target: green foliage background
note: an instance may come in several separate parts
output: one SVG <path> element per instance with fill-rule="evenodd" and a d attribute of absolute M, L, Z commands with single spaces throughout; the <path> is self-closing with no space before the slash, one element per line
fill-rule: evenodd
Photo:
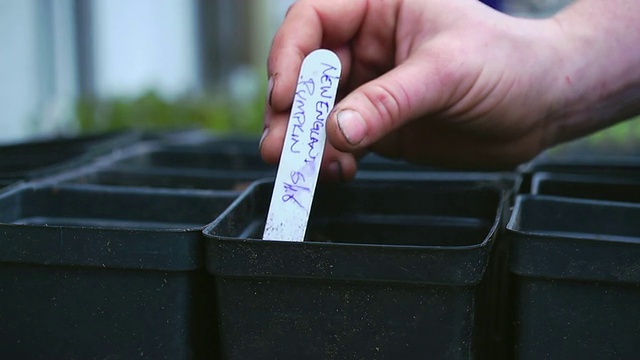
<path fill-rule="evenodd" d="M 249 101 L 241 103 L 223 95 L 204 94 L 184 96 L 171 100 L 164 98 L 154 91 L 149 91 L 136 97 L 119 97 L 104 99 L 93 99 L 89 98 L 81 99 L 75 104 L 75 116 L 78 122 L 80 133 L 95 133 L 108 132 L 128 129 L 147 130 L 173 130 L 198 128 L 222 133 L 226 132 L 256 134 L 262 132 L 262 122 L 265 100 L 263 92 Z"/>
<path fill-rule="evenodd" d="M 562 144 L 548 151 L 548 155 L 556 157 L 571 157 L 620 155 L 625 156 L 640 156 L 640 116 L 619 123 L 585 137 L 566 144 Z"/>

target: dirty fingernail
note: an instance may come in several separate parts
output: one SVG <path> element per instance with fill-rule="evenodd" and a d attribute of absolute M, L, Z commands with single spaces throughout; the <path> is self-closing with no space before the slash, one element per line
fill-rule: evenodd
<path fill-rule="evenodd" d="M 259 150 L 260 152 L 263 144 L 263 142 L 264 140 L 268 134 L 269 130 L 269 127 L 265 127 L 265 128 L 259 142 Z"/>
<path fill-rule="evenodd" d="M 367 126 L 361 115 L 356 111 L 349 109 L 338 111 L 337 118 L 337 123 L 340 130 L 349 144 L 353 145 L 357 145 L 363 141 L 367 132 Z"/>
<path fill-rule="evenodd" d="M 267 89 L 266 93 L 267 97 L 267 102 L 269 106 L 271 106 L 271 102 L 273 89 L 274 85 L 274 77 L 273 75 L 269 77 L 267 85 Z"/>

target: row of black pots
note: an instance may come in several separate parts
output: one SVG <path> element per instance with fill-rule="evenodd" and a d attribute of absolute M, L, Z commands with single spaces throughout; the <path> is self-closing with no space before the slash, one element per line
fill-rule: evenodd
<path fill-rule="evenodd" d="M 29 176 L 9 177 L 0 199 L 0 352 L 12 358 L 118 358 L 179 359 L 202 358 L 249 359 L 299 358 L 320 359 L 365 358 L 369 359 L 634 358 L 640 348 L 640 303 L 634 300 L 640 295 L 640 226 L 634 220 L 640 213 L 640 186 L 632 158 L 620 171 L 603 171 L 611 163 L 551 164 L 535 161 L 523 170 L 504 173 L 450 172 L 371 157 L 362 160 L 362 170 L 353 183 L 319 186 L 304 242 L 261 241 L 276 167 L 264 165 L 257 154 L 257 140 L 203 136 L 126 137 L 108 147 L 65 159 L 42 171 L 35 165 Z M 20 144 L 10 149 L 18 155 Z"/>

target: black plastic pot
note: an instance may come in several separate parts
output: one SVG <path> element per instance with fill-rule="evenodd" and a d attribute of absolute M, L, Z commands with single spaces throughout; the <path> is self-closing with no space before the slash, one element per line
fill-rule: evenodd
<path fill-rule="evenodd" d="M 76 185 L 42 186 L 27 184 L 7 191 L 0 196 L 0 290 L 0 354 L 7 359 L 178 359 L 209 358 L 216 352 L 213 295 L 204 264 L 202 227 L 224 211 L 234 197 L 225 197 L 204 191 L 165 190 L 161 191 Z"/>
<path fill-rule="evenodd" d="M 533 175 L 531 193 L 535 194 L 559 196 L 563 197 L 576 198 L 630 202 L 640 203 L 640 171 L 635 175 L 584 175 L 553 173 L 537 173 Z"/>
<path fill-rule="evenodd" d="M 228 191 L 237 193 L 246 189 L 255 180 L 267 175 L 261 172 L 233 171 L 217 171 L 213 174 L 202 174 L 198 173 L 186 175 L 179 170 L 169 169 L 137 170 L 133 168 L 107 170 L 96 169 L 65 179 L 65 182 L 84 184 L 95 184 L 111 186 L 143 187 L 152 188 L 194 189 Z"/>
<path fill-rule="evenodd" d="M 196 147 L 202 151 L 210 151 L 223 152 L 247 155 L 256 155 L 259 151 L 259 137 L 250 135 L 228 134 L 217 134 L 200 130 L 184 130 L 186 131 L 166 132 L 159 133 L 147 139 L 158 143 L 167 148 L 191 148 Z"/>
<path fill-rule="evenodd" d="M 555 158 L 542 156 L 520 167 L 519 172 L 523 177 L 522 185 L 520 193 L 530 193 L 531 189 L 531 183 L 533 174 L 540 173 L 553 173 L 583 175 L 616 176 L 634 178 L 640 178 L 640 157 L 628 156 L 624 157 L 620 156 L 595 156 L 579 156 Z"/>
<path fill-rule="evenodd" d="M 227 191 L 238 193 L 243 190 L 253 181 L 260 179 L 271 179 L 275 177 L 276 167 L 265 164 L 254 149 L 254 153 L 248 154 L 242 143 L 234 146 L 223 145 L 224 139 L 219 143 L 213 140 L 205 145 L 165 144 L 156 141 L 144 142 L 103 158 L 93 166 L 70 173 L 55 180 L 65 182 L 99 184 L 104 185 L 162 188 L 199 189 Z"/>
<path fill-rule="evenodd" d="M 101 158 L 93 164 L 57 177 L 53 181 L 58 182 L 154 188 L 196 189 L 225 191 L 238 193 L 244 190 L 253 180 L 274 178 L 276 168 L 263 163 L 255 148 L 252 154 L 248 154 L 243 143 L 227 144 L 230 140 L 211 141 L 200 145 L 193 144 L 189 145 L 172 143 L 168 144 L 156 141 L 143 142 Z"/>
<path fill-rule="evenodd" d="M 14 185 L 20 182 L 19 180 L 11 179 L 0 179 L 0 189 L 3 189 L 9 186 Z"/>
<path fill-rule="evenodd" d="M 326 186 L 318 188 L 305 242 L 260 241 L 273 184 L 269 182 L 257 182 L 203 232 L 207 235 L 207 268 L 216 278 L 222 353 L 228 359 L 263 358 L 267 359 L 388 358 L 406 359 L 431 357 L 435 358 L 466 359 L 485 356 L 487 350 L 491 295 L 486 293 L 486 277 L 490 251 L 499 227 L 503 197 L 495 187 L 481 186 L 475 181 L 446 179 L 423 181 L 397 180 L 392 183 L 381 181 L 363 181 L 341 186 Z"/>
<path fill-rule="evenodd" d="M 149 146 L 125 155 L 113 164 L 114 167 L 121 168 L 150 169 L 160 169 L 164 168 L 179 169 L 186 174 L 217 170 L 234 171 L 258 171 L 275 174 L 276 166 L 265 164 L 255 149 L 255 154 L 248 154 L 230 149 L 209 149 L 196 146 Z"/>
<path fill-rule="evenodd" d="M 628 203 L 573 199 L 545 196 L 522 195 L 518 197 L 507 230 L 510 241 L 510 269 L 513 275 L 514 340 L 515 358 L 520 359 L 596 359 L 636 359 L 640 350 L 640 272 L 640 228 L 637 221 L 640 217 L 640 206 Z"/>
<path fill-rule="evenodd" d="M 638 172 L 638 165 L 640 165 L 640 157 L 636 155 L 629 155 L 611 154 L 602 149 L 599 154 L 586 152 L 560 155 L 546 154 L 539 156 L 528 163 L 522 166 L 521 170 L 528 173 L 541 172 L 556 172 L 580 174 L 605 174 L 612 172 Z"/>
<path fill-rule="evenodd" d="M 140 134 L 133 132 L 106 134 L 69 138 L 59 138 L 29 142 L 20 144 L 10 145 L 0 147 L 0 177 L 14 179 L 32 179 L 49 175 L 78 166 L 112 150 L 131 144 L 140 138 Z"/>

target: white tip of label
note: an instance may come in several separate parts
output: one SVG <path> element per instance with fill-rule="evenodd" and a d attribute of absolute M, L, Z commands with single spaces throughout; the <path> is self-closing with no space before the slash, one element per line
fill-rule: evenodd
<path fill-rule="evenodd" d="M 330 50 L 318 49 L 306 56 L 302 63 L 279 164 L 263 236 L 264 240 L 303 241 L 313 200 L 326 140 L 326 120 L 334 105 L 341 73 L 341 64 L 337 55 Z"/>

